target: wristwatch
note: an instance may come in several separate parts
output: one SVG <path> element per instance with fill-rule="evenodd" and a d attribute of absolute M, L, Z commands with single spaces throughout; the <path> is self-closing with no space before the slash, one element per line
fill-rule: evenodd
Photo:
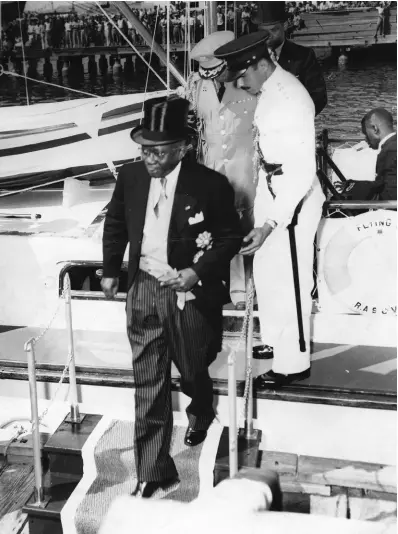
<path fill-rule="evenodd" d="M 270 219 L 266 219 L 265 223 L 269 225 L 273 229 L 275 229 L 277 226 L 277 222 L 274 220 Z"/>

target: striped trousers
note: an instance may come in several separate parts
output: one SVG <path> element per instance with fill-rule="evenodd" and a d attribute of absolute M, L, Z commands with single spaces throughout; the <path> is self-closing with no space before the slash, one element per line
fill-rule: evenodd
<path fill-rule="evenodd" d="M 175 364 L 181 376 L 181 390 L 192 399 L 186 410 L 190 426 L 197 430 L 206 430 L 214 417 L 212 383 L 208 371 L 208 365 L 217 357 L 214 341 L 216 333 L 205 317 L 195 306 L 192 301 L 186 302 L 184 310 L 179 310 L 175 291 L 161 286 L 157 279 L 143 271 L 139 270 L 127 297 L 127 332 L 132 351 L 132 361 L 135 386 L 135 439 L 134 446 L 137 476 L 140 481 L 159 481 L 177 476 L 176 468 L 169 452 L 173 425 L 171 395 L 171 361 Z"/>

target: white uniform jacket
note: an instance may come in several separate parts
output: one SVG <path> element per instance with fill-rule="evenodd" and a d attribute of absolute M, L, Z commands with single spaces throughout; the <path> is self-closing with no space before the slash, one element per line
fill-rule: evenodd
<path fill-rule="evenodd" d="M 225 83 L 225 92 L 221 102 L 219 101 L 213 80 L 196 78 L 192 84 L 192 88 L 187 96 L 191 103 L 201 124 L 200 130 L 201 144 L 199 148 L 199 159 L 200 163 L 225 175 L 234 188 L 236 205 L 238 211 L 253 207 L 255 192 L 255 186 L 253 174 L 253 157 L 254 153 L 253 138 L 253 122 L 257 101 L 256 97 L 252 96 L 245 91 L 234 87 L 232 83 Z"/>
<path fill-rule="evenodd" d="M 288 225 L 299 202 L 315 187 L 320 187 L 316 172 L 315 147 L 315 128 L 314 124 L 315 110 L 313 102 L 304 86 L 292 75 L 277 65 L 275 71 L 264 84 L 259 98 L 254 121 L 258 131 L 259 143 L 264 160 L 270 164 L 281 164 L 283 174 L 274 176 L 271 182 L 275 198 L 263 215 L 277 222 L 279 227 Z M 265 173 L 261 170 L 259 174 L 260 182 L 264 179 Z"/>

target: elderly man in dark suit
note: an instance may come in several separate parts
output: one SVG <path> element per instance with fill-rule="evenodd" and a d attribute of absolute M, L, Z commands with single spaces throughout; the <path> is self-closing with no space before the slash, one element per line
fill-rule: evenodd
<path fill-rule="evenodd" d="M 301 46 L 290 40 L 286 40 L 284 25 L 286 20 L 287 14 L 285 10 L 285 2 L 273 1 L 269 2 L 256 2 L 258 8 L 252 22 L 257 24 L 259 29 L 269 31 L 269 38 L 267 44 L 271 58 L 284 69 L 296 76 L 305 87 L 310 95 L 315 105 L 315 112 L 317 116 L 324 108 L 327 104 L 327 96 L 326 87 L 321 68 L 312 49 L 308 47 Z"/>
<path fill-rule="evenodd" d="M 189 424 L 184 440 L 187 445 L 194 446 L 202 442 L 214 417 L 212 383 L 207 369 L 221 347 L 222 321 L 222 305 L 230 300 L 224 282 L 228 275 L 230 261 L 241 246 L 239 218 L 235 210 L 233 189 L 223 175 L 186 159 L 190 130 L 187 126 L 189 102 L 181 97 L 151 99 L 145 102 L 143 124 L 131 132 L 132 140 L 141 145 L 143 162 L 135 166 L 127 164 L 121 169 L 105 220 L 103 240 L 103 271 L 102 288 L 107 298 L 113 298 L 117 292 L 120 269 L 127 242 L 130 246 L 129 253 L 127 312 L 127 331 L 131 346 L 135 385 L 135 455 L 138 481 L 133 496 L 149 497 L 159 488 L 168 487 L 177 480 L 177 471 L 169 452 L 172 429 L 171 384 L 171 361 L 175 363 L 181 375 L 181 390 L 192 399 L 187 409 Z"/>
<path fill-rule="evenodd" d="M 397 200 L 397 136 L 394 130 L 393 119 L 392 114 L 383 108 L 375 108 L 366 114 L 362 120 L 362 130 L 370 147 L 378 151 L 376 166 L 376 176 L 375 181 L 350 181 L 345 182 L 342 188 L 342 194 L 349 199 L 358 200 Z"/>

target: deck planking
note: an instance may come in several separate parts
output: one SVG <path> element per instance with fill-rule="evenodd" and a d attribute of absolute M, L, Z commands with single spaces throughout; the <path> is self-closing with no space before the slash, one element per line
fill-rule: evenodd
<path fill-rule="evenodd" d="M 22 508 L 29 499 L 33 492 L 34 488 L 34 475 L 33 466 L 20 464 L 16 465 L 12 464 L 5 467 L 0 473 L 0 530 L 1 534 L 24 534 L 28 532 L 25 528 L 27 523 L 27 515 L 22 512 Z"/>

